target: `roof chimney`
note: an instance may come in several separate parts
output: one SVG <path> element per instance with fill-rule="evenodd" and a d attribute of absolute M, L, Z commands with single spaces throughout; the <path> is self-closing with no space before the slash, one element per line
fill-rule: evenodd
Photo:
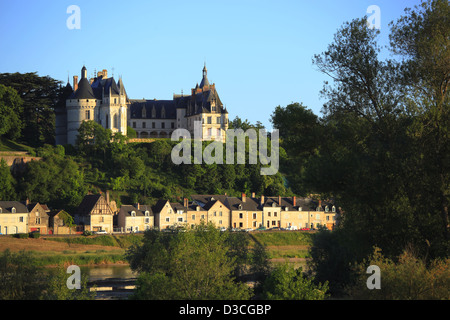
<path fill-rule="evenodd" d="M 140 204 L 138 203 L 136 203 L 136 206 L 135 206 L 137 210 L 140 210 Z"/>
<path fill-rule="evenodd" d="M 296 196 L 293 196 L 292 201 L 294 208 L 296 205 Z"/>
<path fill-rule="evenodd" d="M 254 198 L 255 198 L 255 192 L 252 192 L 251 197 Z"/>
<path fill-rule="evenodd" d="M 186 198 L 184 198 L 184 207 L 186 207 L 187 209 L 188 205 L 188 199 Z"/>
<path fill-rule="evenodd" d="M 75 75 L 73 77 L 73 89 L 75 92 L 78 88 L 78 77 L 79 76 Z"/>
<path fill-rule="evenodd" d="M 110 199 L 109 190 L 107 190 L 106 193 L 106 201 L 109 206 L 110 203 Z"/>
<path fill-rule="evenodd" d="M 278 203 L 280 207 L 281 205 L 281 195 L 279 195 L 278 198 Z"/>
<path fill-rule="evenodd" d="M 261 195 L 261 203 L 259 204 L 263 205 L 264 203 L 264 195 Z"/>
<path fill-rule="evenodd" d="M 244 193 L 242 193 L 242 202 L 244 202 L 245 204 L 246 200 L 246 194 Z"/>

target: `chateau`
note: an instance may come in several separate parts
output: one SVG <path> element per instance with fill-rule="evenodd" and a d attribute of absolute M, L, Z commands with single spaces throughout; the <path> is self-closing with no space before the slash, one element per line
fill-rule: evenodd
<path fill-rule="evenodd" d="M 216 140 L 225 142 L 226 134 L 228 127 L 228 113 L 220 99 L 214 83 L 210 84 L 208 79 L 206 66 L 203 67 L 202 81 L 191 90 L 191 95 L 174 94 L 172 100 L 161 100 L 131 99 L 127 94 L 121 77 L 116 83 L 114 77 L 108 77 L 107 70 L 98 71 L 95 77 L 88 79 L 86 66 L 82 67 L 80 81 L 77 76 L 73 76 L 73 86 L 68 83 L 66 87 L 68 97 L 64 108 L 55 109 L 56 119 L 56 143 L 61 145 L 68 144 L 74 145 L 78 134 L 78 129 L 83 121 L 91 120 L 95 121 L 107 129 L 111 129 L 113 133 L 119 132 L 126 136 L 128 126 L 136 130 L 138 138 L 170 138 L 171 133 L 176 129 L 180 128 L 187 129 L 194 136 L 194 122 L 202 123 L 200 135 L 202 140 Z"/>

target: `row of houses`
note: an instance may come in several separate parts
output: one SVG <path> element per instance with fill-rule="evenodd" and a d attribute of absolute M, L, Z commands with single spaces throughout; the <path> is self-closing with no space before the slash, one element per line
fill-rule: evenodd
<path fill-rule="evenodd" d="M 105 198 L 102 194 L 86 195 L 73 214 L 74 222 L 77 226 L 76 231 L 81 232 L 85 230 L 93 232 L 122 232 L 126 233 L 143 231 L 154 228 L 161 230 L 185 226 L 191 227 L 203 222 L 215 224 L 219 228 L 227 228 L 245 230 L 255 230 L 259 228 L 315 229 L 321 226 L 333 229 L 337 222 L 339 210 L 332 201 L 324 201 L 301 197 L 269 197 L 261 196 L 257 198 L 253 193 L 249 198 L 243 193 L 240 198 L 224 195 L 192 195 L 190 200 L 184 197 L 183 202 L 171 202 L 167 200 L 159 200 L 152 206 L 139 204 L 123 205 L 117 209 L 114 201 L 110 201 L 108 192 Z M 5 234 L 38 231 L 45 234 L 58 234 L 70 232 L 59 212 L 50 212 L 45 205 L 37 204 L 23 204 L 19 202 L 10 202 L 0 201 L 0 230 Z"/>
<path fill-rule="evenodd" d="M 51 211 L 45 204 L 15 201 L 0 201 L 0 234 L 14 234 L 34 232 L 38 232 L 44 234 L 66 234 L 72 232 L 66 224 L 65 215 L 69 214 L 62 210 L 56 211 Z"/>

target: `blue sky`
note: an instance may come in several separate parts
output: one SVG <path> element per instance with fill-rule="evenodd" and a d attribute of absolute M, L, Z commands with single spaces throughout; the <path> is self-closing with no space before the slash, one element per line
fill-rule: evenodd
<path fill-rule="evenodd" d="M 48 75 L 66 83 L 68 76 L 79 75 L 84 64 L 90 77 L 96 70 L 107 69 L 116 79 L 121 75 L 129 98 L 171 99 L 174 93 L 187 93 L 201 81 L 203 65 L 206 61 L 209 81 L 215 83 L 222 101 L 226 105 L 231 119 L 238 116 L 253 123 L 260 121 L 271 131 L 270 116 L 277 105 L 285 106 L 292 102 L 301 102 L 319 116 L 324 101 L 320 99 L 319 93 L 327 77 L 316 70 L 311 62 L 314 55 L 325 51 L 337 29 L 346 21 L 364 16 L 369 5 L 380 6 L 381 29 L 380 44 L 387 44 L 390 21 L 398 19 L 404 13 L 404 9 L 419 4 L 420 0 L 347 0 L 339 1 L 325 0 L 307 1 L 263 0 L 195 1 L 100 1 L 60 0 L 46 1 L 0 0 L 0 72 L 38 72 L 40 76 Z M 71 4 L 80 7 L 81 22 L 79 31 L 67 29 L 66 21 L 70 16 L 66 10 Z"/>

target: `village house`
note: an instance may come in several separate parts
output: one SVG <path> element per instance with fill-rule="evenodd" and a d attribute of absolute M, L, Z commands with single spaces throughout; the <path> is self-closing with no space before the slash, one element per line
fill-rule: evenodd
<path fill-rule="evenodd" d="M 80 204 L 76 209 L 74 213 L 74 220 L 75 224 L 81 227 L 82 231 L 86 231 L 97 232 L 104 231 L 108 233 L 113 233 L 113 218 L 114 214 L 105 198 L 100 194 L 95 195 L 86 195 Z"/>
<path fill-rule="evenodd" d="M 30 203 L 27 199 L 26 204 L 29 212 L 28 219 L 28 232 L 38 232 L 41 234 L 49 234 L 49 214 L 50 210 L 48 209 L 47 205 L 38 203 Z"/>
<path fill-rule="evenodd" d="M 153 212 L 150 206 L 144 205 L 140 205 L 138 202 L 135 206 L 129 205 L 122 205 L 119 211 L 117 220 L 118 222 L 117 226 L 119 232 L 125 232 L 127 233 L 144 231 L 148 230 L 154 227 L 154 217 Z"/>
<path fill-rule="evenodd" d="M 63 210 L 59 210 L 57 211 L 51 211 L 49 214 L 49 233 L 57 235 L 68 234 L 75 234 L 76 232 L 76 227 L 74 224 L 71 228 L 66 221 L 70 218 L 70 214 Z"/>
<path fill-rule="evenodd" d="M 27 207 L 24 203 L 17 201 L 0 201 L 0 234 L 8 235 L 12 234 L 23 233 L 27 233 L 28 227 L 28 216 L 29 212 Z"/>

